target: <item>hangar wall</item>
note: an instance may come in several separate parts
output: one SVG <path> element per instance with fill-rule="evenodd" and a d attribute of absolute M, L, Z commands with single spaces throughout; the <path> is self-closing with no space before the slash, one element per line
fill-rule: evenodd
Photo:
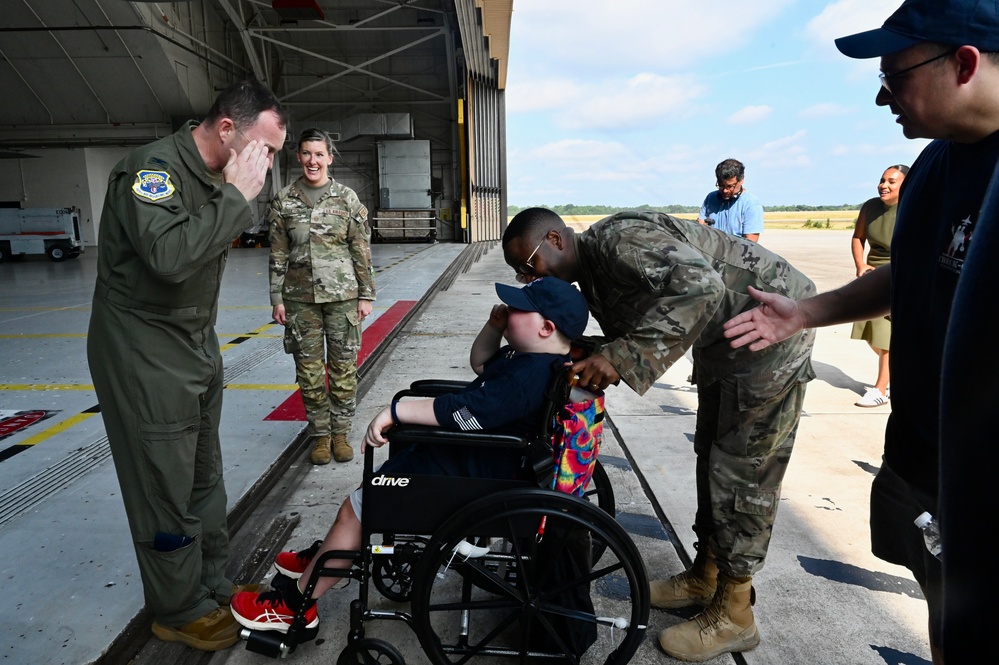
<path fill-rule="evenodd" d="M 12 94 L 0 110 L 0 205 L 81 208 L 86 244 L 94 245 L 110 167 L 134 147 L 171 133 L 187 119 L 203 117 L 218 90 L 235 79 L 258 75 L 271 85 L 290 113 L 289 139 L 256 206 L 258 219 L 273 194 L 300 174 L 294 144 L 301 129 L 312 126 L 337 131 L 339 122 L 362 113 L 410 113 L 413 119 L 414 139 L 429 141 L 433 202 L 441 241 L 469 242 L 499 238 L 505 223 L 505 65 L 513 0 L 427 0 L 418 6 L 386 4 L 377 0 L 314 0 L 325 16 L 287 21 L 258 0 L 194 0 L 178 3 L 109 3 L 104 0 L 24 0 L 0 17 L 0 37 L 9 48 L 0 81 Z M 371 211 L 378 207 L 377 136 L 367 135 L 338 142 L 333 177 L 354 189 Z M 60 80 L 60 94 L 53 94 L 51 80 Z"/>

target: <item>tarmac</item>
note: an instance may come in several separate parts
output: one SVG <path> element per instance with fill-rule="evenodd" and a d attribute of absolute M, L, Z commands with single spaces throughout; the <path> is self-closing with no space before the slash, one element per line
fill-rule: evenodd
<path fill-rule="evenodd" d="M 0 543 L 5 594 L 0 603 L 0 661 L 14 663 L 94 663 L 135 617 L 143 602 L 136 567 L 99 418 L 83 416 L 96 404 L 83 351 L 96 251 L 92 248 L 79 261 L 66 263 L 28 262 L 0 266 L 0 358 L 0 411 L 44 410 L 54 412 L 42 422 L 2 439 L 0 446 L 21 446 L 0 464 Z M 870 554 L 868 511 L 869 486 L 880 461 L 889 406 L 863 410 L 853 405 L 874 378 L 877 357 L 843 325 L 819 330 L 812 360 L 819 377 L 810 384 L 765 568 L 754 579 L 761 644 L 754 651 L 715 658 L 711 663 L 788 664 L 929 664 L 925 603 L 909 572 Z M 426 377 L 469 379 L 468 349 L 496 300 L 494 282 L 516 284 L 496 242 L 471 254 L 461 245 L 374 245 L 379 300 L 366 332 L 399 303 L 409 311 L 371 369 L 370 385 L 359 401 L 352 441 L 357 451 L 366 424 L 399 388 Z M 600 456 L 614 487 L 618 518 L 641 552 L 651 580 L 679 572 L 693 556 L 695 390 L 687 381 L 691 365 L 682 359 L 643 397 L 622 386 L 607 390 L 609 424 Z M 301 433 L 302 421 L 267 420 L 294 396 L 292 361 L 277 348 L 281 338 L 268 319 L 265 250 L 233 250 L 224 280 L 218 329 L 225 351 L 227 388 L 223 418 L 223 453 L 231 507 L 239 501 Z M 343 498 L 361 479 L 361 456 L 350 463 L 313 467 L 301 453 L 234 539 L 234 557 L 249 558 L 276 521 L 287 524 L 287 548 L 301 549 L 324 536 Z M 824 292 L 852 278 L 848 230 L 767 230 L 760 240 L 808 274 Z M 356 596 L 356 584 L 329 592 L 319 601 L 320 631 L 316 639 L 300 645 L 288 659 L 304 664 L 335 662 L 346 642 L 348 605 Z M 210 656 L 151 640 L 131 662 L 260 664 L 271 659 L 244 649 L 242 644 Z M 390 641 L 411 665 L 428 662 L 411 630 L 401 622 L 376 621 L 365 624 L 366 635 Z M 641 664 L 678 662 L 663 654 L 655 638 L 662 629 L 686 619 L 691 613 L 652 610 L 646 639 L 631 662 Z M 437 280 L 454 261 L 465 262 L 452 281 Z M 373 607 L 399 608 L 372 591 Z"/>

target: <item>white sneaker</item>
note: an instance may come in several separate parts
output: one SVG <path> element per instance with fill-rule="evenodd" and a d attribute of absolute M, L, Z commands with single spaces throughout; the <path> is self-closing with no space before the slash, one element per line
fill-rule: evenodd
<path fill-rule="evenodd" d="M 876 387 L 872 387 L 866 392 L 862 398 L 855 403 L 855 406 L 864 407 L 872 407 L 881 406 L 887 404 L 889 400 L 889 396 L 880 392 Z"/>

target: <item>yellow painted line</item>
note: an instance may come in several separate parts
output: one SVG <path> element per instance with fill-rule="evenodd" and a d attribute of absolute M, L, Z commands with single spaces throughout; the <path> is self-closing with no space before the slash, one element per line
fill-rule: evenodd
<path fill-rule="evenodd" d="M 83 421 L 96 414 L 90 412 L 85 412 L 69 418 L 23 441 L 18 445 L 34 445 L 50 438 Z M 86 384 L 75 385 L 69 384 L 0 384 L 0 390 L 19 391 L 94 391 L 94 386 Z M 225 388 L 240 390 L 279 390 L 285 392 L 298 390 L 297 384 L 229 384 Z M 283 334 L 264 334 L 264 331 L 274 327 L 274 323 L 268 323 L 252 331 L 236 335 L 222 335 L 226 337 L 253 337 L 272 338 L 283 337 Z M 86 334 L 68 334 L 64 335 L 50 334 L 38 335 L 0 335 L 0 338 L 12 338 L 67 337 L 86 337 Z M 220 349 L 224 351 L 238 344 L 220 345 Z M 242 307 L 254 309 L 257 307 Z"/>
<path fill-rule="evenodd" d="M 94 391 L 94 386 L 86 384 L 0 384 L 0 390 L 35 391 L 58 391 L 69 390 Z"/>
<path fill-rule="evenodd" d="M 61 334 L 51 333 L 49 334 L 6 334 L 0 335 L 0 339 L 21 339 L 50 338 L 86 338 L 87 334 L 73 333 L 63 333 Z"/>
<path fill-rule="evenodd" d="M 96 413 L 86 412 L 72 416 L 61 422 L 37 434 L 22 441 L 18 445 L 25 446 L 34 445 L 48 439 L 85 420 L 97 414 Z"/>
<path fill-rule="evenodd" d="M 238 338 L 242 337 L 259 338 L 278 338 L 283 337 L 283 333 L 258 333 L 254 332 L 252 333 L 241 333 L 237 334 L 231 333 L 225 333 L 217 335 L 220 337 L 229 337 Z"/>
<path fill-rule="evenodd" d="M 232 390 L 270 390 L 293 391 L 298 389 L 298 384 L 227 384 L 225 389 Z"/>
<path fill-rule="evenodd" d="M 86 338 L 88 334 L 72 333 L 52 333 L 48 334 L 0 334 L 0 339 L 25 339 L 48 338 Z M 278 338 L 283 337 L 283 334 L 275 334 L 255 333 L 227 333 L 219 334 L 220 337 L 243 337 L 266 338 Z M 274 324 L 268 324 L 269 327 Z"/>
<path fill-rule="evenodd" d="M 94 391 L 94 386 L 85 384 L 77 385 L 33 384 L 0 384 L 0 390 L 21 391 L 50 391 L 69 390 Z M 297 384 L 227 384 L 226 389 L 247 390 L 295 390 L 298 388 Z"/>
<path fill-rule="evenodd" d="M 30 307 L 8 308 L 0 308 L 0 312 L 21 312 L 32 311 L 36 312 L 57 311 L 71 311 L 75 310 L 80 311 L 92 309 L 89 304 L 84 306 L 52 307 Z"/>

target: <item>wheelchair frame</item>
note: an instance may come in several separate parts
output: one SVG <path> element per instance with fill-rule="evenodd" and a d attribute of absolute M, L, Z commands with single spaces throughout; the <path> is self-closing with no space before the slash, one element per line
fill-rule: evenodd
<path fill-rule="evenodd" d="M 593 484 L 586 493 L 598 503 L 539 487 L 537 482 L 442 476 L 376 474 L 371 447 L 365 452 L 363 473 L 362 550 L 323 553 L 302 592 L 309 598 L 321 577 L 339 577 L 358 581 L 358 597 L 350 602 L 348 640 L 336 664 L 405 663 L 400 651 L 384 640 L 365 637 L 364 622 L 379 619 L 404 621 L 415 633 L 433 665 L 450 665 L 478 658 L 508 657 L 521 660 L 622 665 L 631 659 L 644 637 L 649 613 L 649 585 L 643 561 L 632 540 L 613 517 L 613 493 L 603 468 L 595 461 Z M 526 451 L 532 446 L 549 446 L 555 413 L 567 403 L 569 387 L 561 371 L 550 386 L 542 433 L 532 438 L 477 432 L 458 432 L 413 425 L 396 426 L 389 431 L 390 452 L 407 445 L 478 445 Z M 318 634 L 318 627 L 307 629 L 303 604 L 286 633 L 243 629 L 248 650 L 274 657 L 284 657 Z M 433 397 L 463 389 L 466 381 L 422 380 L 393 397 Z M 401 602 L 410 601 L 410 612 L 370 608 L 368 587 L 372 580 L 384 597 Z M 572 595 L 586 594 L 593 606 L 572 607 Z M 352 561 L 350 568 L 329 568 L 327 563 L 336 559 Z M 581 654 L 579 644 L 595 637 L 596 641 Z M 573 573 L 559 577 L 560 567 L 570 566 Z M 485 622 L 490 629 L 474 628 L 473 620 Z M 371 544 L 375 533 L 383 536 L 382 544 Z"/>

